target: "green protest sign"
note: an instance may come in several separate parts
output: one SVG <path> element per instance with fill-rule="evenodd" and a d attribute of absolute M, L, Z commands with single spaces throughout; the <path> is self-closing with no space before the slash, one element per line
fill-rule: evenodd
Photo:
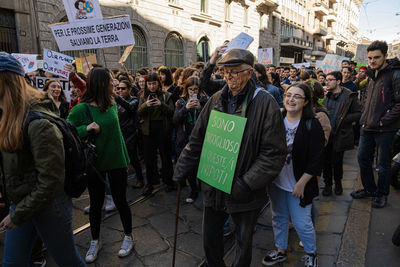
<path fill-rule="evenodd" d="M 243 117 L 236 116 L 212 110 L 210 116 L 205 136 L 198 170 L 197 177 L 206 183 L 220 190 L 230 194 L 238 156 L 247 119 Z"/>

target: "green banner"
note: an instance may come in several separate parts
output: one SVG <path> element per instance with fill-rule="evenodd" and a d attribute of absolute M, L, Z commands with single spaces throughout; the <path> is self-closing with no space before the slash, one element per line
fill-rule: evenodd
<path fill-rule="evenodd" d="M 247 119 L 243 117 L 236 116 L 212 110 L 210 115 L 202 150 L 201 157 L 198 170 L 197 177 L 208 184 L 220 190 L 230 194 L 237 161 L 240 149 L 242 139 Z"/>

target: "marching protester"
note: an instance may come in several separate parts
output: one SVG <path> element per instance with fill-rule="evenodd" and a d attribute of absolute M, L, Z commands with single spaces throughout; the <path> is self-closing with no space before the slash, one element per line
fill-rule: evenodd
<path fill-rule="evenodd" d="M 315 229 L 311 217 L 311 206 L 313 198 L 317 197 L 319 192 L 317 178 L 321 171 L 321 157 L 323 152 L 324 142 L 324 132 L 319 122 L 315 117 L 312 107 L 312 92 L 308 85 L 304 83 L 295 83 L 287 89 L 284 99 L 284 121 L 286 129 L 286 143 L 288 147 L 288 152 L 285 163 L 278 176 L 273 182 L 268 191 L 271 199 L 272 221 L 276 250 L 270 250 L 262 261 L 265 266 L 271 266 L 287 260 L 287 252 L 289 228 L 289 218 L 291 219 L 298 235 L 304 247 L 306 254 L 304 258 L 305 266 L 311 267 L 318 266 L 318 264 Z"/>
<path fill-rule="evenodd" d="M 386 206 L 390 188 L 391 171 L 392 147 L 393 139 L 396 132 L 400 127 L 400 63 L 398 59 L 387 60 L 387 56 L 388 46 L 386 42 L 379 41 L 375 41 L 367 47 L 369 66 L 367 73 L 369 79 L 366 91 L 367 95 L 360 120 L 361 130 L 358 152 L 358 158 L 361 180 L 364 188 L 351 193 L 351 196 L 355 199 L 370 197 L 374 197 L 371 207 L 378 208 L 382 208 Z M 377 146 L 378 156 L 377 166 L 379 166 L 378 177 L 378 184 L 375 183 L 373 169 L 372 170 L 373 156 Z"/>
<path fill-rule="evenodd" d="M 155 185 L 159 184 L 160 180 L 157 165 L 157 149 L 160 154 L 162 166 L 161 172 L 163 181 L 166 185 L 166 191 L 169 192 L 175 189 L 172 179 L 173 171 L 172 158 L 171 130 L 172 132 L 172 119 L 174 111 L 174 104 L 172 100 L 172 95 L 168 92 L 162 91 L 161 84 L 157 73 L 151 73 L 146 80 L 146 89 L 140 99 L 138 111 L 138 115 L 142 118 L 141 129 L 143 136 L 144 159 L 146 168 L 146 181 L 144 189 L 142 193 L 143 196 L 148 196 L 152 194 Z"/>
<path fill-rule="evenodd" d="M 139 103 L 138 99 L 131 95 L 132 85 L 130 81 L 126 80 L 121 80 L 117 88 L 118 95 L 115 96 L 115 100 L 117 104 L 118 108 L 118 113 L 119 121 L 121 129 L 125 142 L 130 160 L 131 163 L 135 171 L 137 180 L 135 185 L 132 187 L 137 188 L 142 188 L 144 185 L 144 180 L 140 161 L 138 157 L 137 144 L 138 140 L 137 127 L 137 110 Z"/>
<path fill-rule="evenodd" d="M 87 263 L 93 262 L 97 259 L 98 253 L 102 246 L 100 235 L 101 212 L 105 196 L 105 180 L 107 175 L 110 186 L 112 197 L 119 212 L 124 231 L 124 238 L 117 256 L 122 257 L 128 256 L 133 248 L 132 225 L 132 219 L 131 212 L 126 199 L 127 175 L 127 166 L 129 163 L 129 158 L 119 123 L 117 106 L 113 99 L 113 80 L 111 74 L 107 69 L 101 68 L 93 68 L 88 75 L 87 88 L 78 105 L 73 108 L 68 117 L 68 121 L 75 125 L 81 137 L 87 137 L 95 131 L 95 143 L 98 154 L 96 168 L 99 173 L 89 178 L 88 185 L 90 200 L 90 208 L 89 217 L 92 239 L 85 259 Z"/>
<path fill-rule="evenodd" d="M 54 79 L 52 80 L 48 80 L 45 84 L 43 88 L 43 91 L 47 92 L 48 90 L 53 99 L 57 107 L 59 108 L 61 118 L 66 119 L 69 113 L 69 105 L 70 105 L 68 101 L 66 101 L 66 97 L 61 85 L 59 81 Z"/>
<path fill-rule="evenodd" d="M 158 70 L 160 82 L 161 82 L 163 92 L 164 91 L 166 91 L 172 94 L 171 98 L 172 98 L 174 104 L 179 98 L 180 92 L 179 87 L 178 87 L 174 84 L 172 75 L 171 70 L 165 67 L 163 67 Z"/>
<path fill-rule="evenodd" d="M 208 97 L 199 88 L 200 81 L 198 77 L 189 77 L 186 81 L 184 85 L 181 97 L 176 103 L 175 112 L 173 118 L 173 122 L 176 127 L 176 152 L 178 157 L 183 149 L 190 139 L 191 132 L 195 125 L 201 111 L 208 99 Z M 191 193 L 186 199 L 187 204 L 195 201 L 199 194 L 199 190 L 197 183 L 196 173 L 192 173 L 187 178 L 191 188 Z"/>
<path fill-rule="evenodd" d="M 268 78 L 264 65 L 258 63 L 254 65 L 255 75 L 256 73 L 257 78 L 263 87 L 274 97 L 278 104 L 280 108 L 283 108 L 282 98 L 281 96 L 281 92 L 279 88 L 271 84 Z"/>
<path fill-rule="evenodd" d="M 189 142 L 184 148 L 176 165 L 174 176 L 174 181 L 181 182 L 198 168 L 203 143 L 210 114 L 213 110 L 247 118 L 247 125 L 243 136 L 230 195 L 203 182 L 201 184 L 203 195 L 204 210 L 203 215 L 203 245 L 205 252 L 207 266 L 225 266 L 224 261 L 223 227 L 229 215 L 235 224 L 235 236 L 237 240 L 236 255 L 232 265 L 236 267 L 245 266 L 250 266 L 252 255 L 252 237 L 255 224 L 261 209 L 267 201 L 266 188 L 275 179 L 282 167 L 285 159 L 286 151 L 284 126 L 278 105 L 271 95 L 261 89 L 257 89 L 254 81 L 251 77 L 253 73 L 254 57 L 252 53 L 246 50 L 234 49 L 228 51 L 217 64 L 225 67 L 224 76 L 227 84 L 212 96 L 203 109 L 191 134 Z M 207 66 L 216 61 L 225 48 L 218 47 L 214 55 L 213 62 L 208 63 L 203 72 L 207 72 Z"/>
<path fill-rule="evenodd" d="M 342 185 L 343 171 L 343 163 L 344 151 L 354 149 L 354 138 L 353 123 L 358 122 L 361 115 L 361 106 L 358 100 L 358 96 L 356 92 L 353 92 L 341 85 L 342 75 L 339 71 L 327 73 L 326 84 L 327 93 L 324 101 L 324 105 L 327 109 L 332 131 L 331 132 L 328 144 L 326 148 L 323 172 L 325 187 L 322 193 L 324 196 L 328 196 L 332 194 L 332 178 L 335 182 L 335 195 L 341 195 L 343 191 Z"/>
<path fill-rule="evenodd" d="M 292 84 L 300 81 L 300 78 L 296 75 L 298 74 L 298 70 L 295 67 L 291 66 L 289 72 L 289 76 L 282 82 L 286 85 L 290 85 Z"/>
<path fill-rule="evenodd" d="M 39 235 L 46 246 L 49 253 L 59 266 L 87 266 L 79 255 L 74 242 L 72 227 L 72 201 L 64 192 L 65 169 L 64 164 L 65 159 L 62 134 L 56 125 L 45 119 L 40 119 L 30 122 L 25 132 L 23 123 L 29 111 L 43 112 L 53 117 L 59 117 L 59 111 L 52 98 L 48 93 L 41 92 L 27 84 L 24 78 L 24 70 L 21 64 L 12 56 L 0 51 L 0 108 L 1 112 L 0 125 L 0 164 L 3 187 L 10 202 L 10 213 L 0 223 L 0 229 L 6 229 L 2 266 L 29 266 L 29 262 L 32 248 Z"/>
<path fill-rule="evenodd" d="M 343 67 L 341 72 L 342 74 L 342 79 L 341 86 L 346 88 L 353 92 L 358 93 L 358 89 L 356 84 L 351 80 L 352 71 L 351 67 Z"/>

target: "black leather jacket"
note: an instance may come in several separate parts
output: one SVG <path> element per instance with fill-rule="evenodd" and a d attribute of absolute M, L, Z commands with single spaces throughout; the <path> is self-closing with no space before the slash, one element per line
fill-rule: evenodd
<path fill-rule="evenodd" d="M 134 138 L 137 132 L 137 111 L 139 102 L 137 98 L 133 96 L 129 95 L 125 98 L 118 96 L 115 98 L 118 108 L 118 114 L 121 130 L 127 146 L 130 141 Z"/>

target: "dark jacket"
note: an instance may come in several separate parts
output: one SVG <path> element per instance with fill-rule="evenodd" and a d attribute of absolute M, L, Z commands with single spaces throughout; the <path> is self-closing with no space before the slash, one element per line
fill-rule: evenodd
<path fill-rule="evenodd" d="M 27 136 L 29 145 L 25 146 L 13 153 L 2 152 L 5 177 L 5 185 L 7 197 L 16 208 L 11 214 L 11 219 L 14 224 L 20 226 L 50 204 L 56 198 L 64 193 L 65 165 L 63 138 L 62 134 L 56 126 L 45 119 L 40 119 L 32 121 L 29 125 Z M 36 99 L 31 101 L 29 111 L 39 111 L 54 117 L 59 117 L 59 112 L 57 107 L 48 94 L 45 99 L 40 100 Z"/>
<path fill-rule="evenodd" d="M 367 74 L 370 79 L 367 88 L 367 96 L 360 121 L 360 125 L 364 131 L 382 132 L 395 131 L 400 128 L 400 63 L 397 57 L 396 59 L 388 60 L 385 68 L 378 72 L 377 76 L 375 78 L 375 71 L 369 68 L 368 67 Z M 383 126 L 379 126 L 381 121 Z"/>
<path fill-rule="evenodd" d="M 341 86 L 346 88 L 353 92 L 358 93 L 358 86 L 351 80 L 349 80 L 349 81 L 345 83 L 341 83 Z"/>
<path fill-rule="evenodd" d="M 174 111 L 173 121 L 176 131 L 176 151 L 177 155 L 179 155 L 189 140 L 190 135 L 194 127 L 195 123 L 195 118 L 198 119 L 201 109 L 200 111 L 193 109 L 187 109 L 186 107 L 187 101 L 181 97 L 176 103 L 175 112 Z M 205 96 L 201 96 L 199 100 L 202 109 L 206 103 L 209 98 Z"/>
<path fill-rule="evenodd" d="M 173 103 L 176 103 L 180 97 L 180 88 L 174 84 L 172 84 L 167 90 L 171 95 L 171 96 Z"/>
<path fill-rule="evenodd" d="M 253 99 L 256 88 L 253 80 L 250 80 L 242 91 L 249 93 L 249 100 L 246 112 L 247 121 L 240 149 L 233 180 L 232 193 L 229 195 L 203 182 L 202 187 L 205 206 L 220 210 L 224 210 L 229 213 L 247 211 L 261 208 L 267 202 L 266 191 L 267 187 L 277 176 L 281 170 L 285 160 L 287 151 L 285 136 L 285 130 L 281 114 L 278 105 L 271 95 L 261 89 Z M 192 132 L 190 140 L 182 152 L 176 166 L 174 174 L 174 180 L 180 182 L 192 173 L 197 171 L 205 135 L 211 111 L 215 110 L 227 113 L 228 107 L 228 85 L 211 97 L 203 109 Z M 246 94 L 238 93 L 238 104 L 233 115 L 240 116 L 244 99 Z"/>
<path fill-rule="evenodd" d="M 59 109 L 60 113 L 60 117 L 64 119 L 66 119 L 68 116 L 70 108 L 70 103 L 64 100 L 60 103 Z"/>
<path fill-rule="evenodd" d="M 137 133 L 137 110 L 139 103 L 138 99 L 133 96 L 129 95 L 125 98 L 120 97 L 122 96 L 117 96 L 115 99 L 118 109 L 118 114 L 120 126 L 125 141 L 127 148 L 131 144 Z"/>
<path fill-rule="evenodd" d="M 156 115 L 162 118 L 164 130 L 168 132 L 172 129 L 172 118 L 174 111 L 174 104 L 171 97 L 172 95 L 167 92 L 162 92 L 157 92 L 159 100 L 161 101 L 161 106 L 153 106 L 149 107 L 146 105 L 147 97 L 143 94 L 140 99 L 138 110 L 138 114 L 142 119 L 141 123 L 141 128 L 142 134 L 147 136 L 150 135 L 150 123 L 152 115 Z"/>
<path fill-rule="evenodd" d="M 311 129 L 307 129 L 306 120 L 301 119 L 294 138 L 292 154 L 293 162 L 293 169 L 296 182 L 300 179 L 304 173 L 311 175 L 313 176 L 306 185 L 304 191 L 304 197 L 300 201 L 300 206 L 304 207 L 309 204 L 311 204 L 313 199 L 319 195 L 318 182 L 316 177 L 320 175 L 322 167 L 322 158 L 325 139 L 323 130 L 317 118 L 312 118 Z"/>
<path fill-rule="evenodd" d="M 336 127 L 331 133 L 332 142 L 334 151 L 341 152 L 341 151 L 350 150 L 354 148 L 354 140 L 353 123 L 358 122 L 361 116 L 361 110 L 362 108 L 360 102 L 359 102 L 357 93 L 353 92 L 346 88 L 342 86 L 342 93 L 343 100 L 336 115 L 335 123 Z M 326 107 L 327 105 L 328 98 L 333 98 L 333 97 L 329 91 L 325 98 L 323 103 Z M 331 99 L 331 101 L 336 101 L 333 99 Z M 328 116 L 332 116 L 329 113 Z"/>

